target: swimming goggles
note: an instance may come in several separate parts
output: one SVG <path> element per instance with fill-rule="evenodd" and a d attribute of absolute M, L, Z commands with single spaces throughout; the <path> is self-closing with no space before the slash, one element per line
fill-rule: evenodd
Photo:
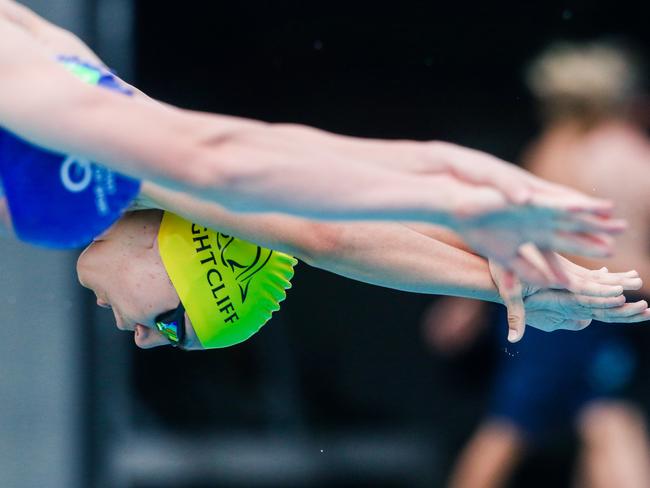
<path fill-rule="evenodd" d="M 155 318 L 155 324 L 159 332 L 169 340 L 172 346 L 177 347 L 182 344 L 185 338 L 185 310 L 183 305 L 181 302 L 178 307 L 175 309 L 162 313 Z"/>

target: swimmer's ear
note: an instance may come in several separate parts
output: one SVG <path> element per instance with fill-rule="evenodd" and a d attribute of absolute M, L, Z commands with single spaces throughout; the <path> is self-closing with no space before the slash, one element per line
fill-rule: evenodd
<path fill-rule="evenodd" d="M 521 282 L 513 272 L 506 270 L 492 261 L 488 261 L 493 280 L 506 307 L 507 311 L 508 329 L 508 341 L 512 343 L 518 342 L 523 337 L 525 330 L 525 308 L 523 296 L 523 288 Z"/>

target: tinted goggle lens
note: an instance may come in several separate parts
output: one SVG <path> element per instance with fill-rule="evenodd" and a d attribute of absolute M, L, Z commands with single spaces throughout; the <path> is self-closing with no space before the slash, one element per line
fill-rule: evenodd
<path fill-rule="evenodd" d="M 155 322 L 158 331 L 169 340 L 172 345 L 176 346 L 183 343 L 185 336 L 185 322 L 184 318 L 185 310 L 181 302 L 176 309 L 163 313 L 156 317 Z"/>

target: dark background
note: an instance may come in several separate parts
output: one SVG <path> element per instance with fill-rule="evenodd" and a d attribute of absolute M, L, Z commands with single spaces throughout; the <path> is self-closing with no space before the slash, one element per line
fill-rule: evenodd
<path fill-rule="evenodd" d="M 446 140 L 485 150 L 513 162 L 538 128 L 531 102 L 521 78 L 526 62 L 553 40 L 624 36 L 644 49 L 650 44 L 648 30 L 649 8 L 618 2 L 319 2 L 279 1 L 240 2 L 202 1 L 166 2 L 142 0 L 136 2 L 136 84 L 149 95 L 187 108 L 280 122 L 296 122 L 354 136 Z M 193 355 L 170 351 L 135 351 L 136 421 L 141 425 L 187 433 L 215 434 L 236 431 L 316 438 L 353 433 L 399 432 L 432 446 L 429 469 L 435 486 L 441 486 L 449 464 L 478 420 L 484 406 L 490 370 L 499 351 L 479 345 L 456 361 L 436 358 L 426 349 L 418 321 L 430 298 L 366 286 L 300 265 L 283 311 L 246 345 Z M 573 439 L 568 439 L 523 465 L 517 486 L 565 486 L 571 461 Z M 297 486 L 414 486 L 410 481 L 333 472 Z M 331 453 L 327 441 L 323 441 L 325 466 Z"/>

